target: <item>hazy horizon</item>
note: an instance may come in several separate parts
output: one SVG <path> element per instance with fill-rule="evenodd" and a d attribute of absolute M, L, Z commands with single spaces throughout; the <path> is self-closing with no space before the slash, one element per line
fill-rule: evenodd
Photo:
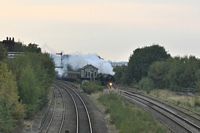
<path fill-rule="evenodd" d="M 200 1 L 194 0 L 169 0 L 166 2 L 159 0 L 133 0 L 135 1 L 127 0 L 122 1 L 116 0 L 107 1 L 103 0 L 85 0 L 84 2 L 80 0 L 45 0 L 41 1 L 37 0 L 8 0 L 6 1 L 0 0 L 1 4 L 0 20 L 0 40 L 4 40 L 7 36 L 14 37 L 18 42 L 18 39 L 26 44 L 31 42 L 37 44 L 41 47 L 51 52 L 58 52 L 62 51 L 67 54 L 79 53 L 86 54 L 94 53 L 101 56 L 107 60 L 120 61 L 127 61 L 135 48 L 158 44 L 165 47 L 168 52 L 173 56 L 178 55 L 182 56 L 187 55 L 192 55 L 200 57 L 199 46 L 200 38 Z"/>

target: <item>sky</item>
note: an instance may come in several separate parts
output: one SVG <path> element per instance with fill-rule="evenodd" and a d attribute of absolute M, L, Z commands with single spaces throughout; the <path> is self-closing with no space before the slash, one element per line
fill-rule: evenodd
<path fill-rule="evenodd" d="M 25 43 L 37 43 L 45 51 L 54 53 L 62 51 L 66 54 L 97 54 L 108 60 L 117 61 L 127 61 L 135 48 L 158 44 L 165 47 L 166 50 L 173 56 L 178 56 L 193 55 L 200 57 L 200 0 L 117 0 L 0 0 L 1 5 L 0 10 L 0 40 L 4 39 L 8 36 L 15 37 L 15 40 Z"/>

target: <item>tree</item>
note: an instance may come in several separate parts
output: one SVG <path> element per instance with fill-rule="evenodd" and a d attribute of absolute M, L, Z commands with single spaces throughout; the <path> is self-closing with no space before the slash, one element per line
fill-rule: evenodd
<path fill-rule="evenodd" d="M 55 67 L 53 61 L 48 54 L 44 53 L 46 54 L 41 53 L 41 49 L 35 44 L 29 44 L 29 46 L 26 46 L 21 43 L 17 43 L 12 40 L 4 40 L 0 46 L 0 132 L 10 133 L 14 128 L 19 120 L 24 118 L 26 116 L 27 118 L 33 115 L 37 111 L 42 108 L 45 103 L 47 103 L 47 97 L 49 89 L 53 82 L 55 77 Z M 6 50 L 18 52 L 21 51 L 24 53 L 11 60 L 5 62 L 5 63 L 1 63 L 1 60 L 5 59 L 7 55 Z M 8 66 L 4 64 L 8 62 Z"/>
<path fill-rule="evenodd" d="M 161 89 L 167 87 L 168 85 L 167 75 L 169 71 L 169 63 L 166 61 L 159 61 L 154 63 L 150 66 L 148 74 L 148 77 L 154 82 L 154 86 L 157 88 Z"/>
<path fill-rule="evenodd" d="M 149 78 L 153 81 L 156 88 L 160 88 L 161 89 L 166 88 L 170 89 L 174 91 L 194 91 L 200 88 L 200 60 L 192 56 L 189 57 L 182 57 L 184 58 L 178 57 L 172 58 L 168 60 L 164 61 L 160 61 L 153 63 L 150 67 L 148 74 L 148 78 Z"/>
<path fill-rule="evenodd" d="M 113 69 L 113 70 L 115 73 L 114 77 L 116 82 L 119 83 L 123 83 L 121 84 L 125 83 L 125 77 L 124 79 L 125 75 L 126 72 L 127 66 L 118 66 Z"/>
<path fill-rule="evenodd" d="M 41 53 L 41 48 L 39 48 L 37 44 L 34 44 L 30 43 L 26 49 L 27 52 L 30 52 Z"/>
<path fill-rule="evenodd" d="M 196 87 L 199 93 L 200 91 L 200 69 L 198 70 L 197 70 L 196 74 L 195 74 L 197 79 L 196 83 Z"/>
<path fill-rule="evenodd" d="M 0 43 L 0 61 L 1 61 L 7 57 L 7 52 L 2 43 Z"/>
<path fill-rule="evenodd" d="M 24 112 L 24 108 L 22 104 L 17 100 L 19 99 L 18 92 L 16 82 L 13 75 L 12 74 L 8 69 L 6 64 L 2 63 L 0 63 L 0 130 L 7 133 L 7 132 L 11 132 L 15 126 L 17 120 L 22 119 L 23 117 Z"/>
<path fill-rule="evenodd" d="M 20 95 L 22 99 L 22 102 L 26 104 L 33 104 L 37 103 L 37 95 L 38 97 L 37 90 L 37 84 L 36 77 L 34 73 L 33 68 L 29 65 L 27 65 L 22 71 L 19 81 L 19 89 Z"/>
<path fill-rule="evenodd" d="M 195 90 L 196 86 L 196 82 L 198 77 L 196 75 L 197 72 L 200 68 L 200 61 L 194 57 L 192 56 L 188 57 L 183 57 L 185 58 L 175 57 L 175 58 L 170 60 L 169 62 L 170 66 L 170 69 L 168 73 L 167 72 L 167 77 L 169 81 L 170 87 L 171 89 L 176 90 L 183 91 L 184 89 L 191 90 Z"/>
<path fill-rule="evenodd" d="M 141 48 L 136 49 L 130 57 L 128 64 L 127 73 L 127 78 L 126 80 L 128 84 L 135 81 L 137 82 L 141 80 L 141 78 L 147 76 L 148 70 L 151 64 L 156 61 L 160 61 L 168 59 L 171 56 L 165 51 L 164 47 L 162 47 L 158 45 L 152 45 L 152 46 Z"/>
<path fill-rule="evenodd" d="M 47 97 L 49 89 L 49 88 L 52 84 L 55 77 L 55 69 L 54 64 L 52 60 L 48 54 L 36 53 L 31 53 L 33 52 L 29 53 L 25 53 L 22 55 L 17 57 L 9 62 L 10 67 L 16 77 L 19 91 L 19 95 L 21 100 L 26 106 L 26 116 L 29 117 L 31 116 L 42 107 L 47 101 Z"/>

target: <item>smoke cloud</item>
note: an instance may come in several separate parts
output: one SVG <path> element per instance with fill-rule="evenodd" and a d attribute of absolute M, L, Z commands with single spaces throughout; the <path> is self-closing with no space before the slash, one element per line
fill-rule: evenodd
<path fill-rule="evenodd" d="M 77 70 L 83 67 L 88 64 L 90 64 L 98 68 L 98 73 L 114 75 L 113 68 L 110 62 L 105 60 L 98 56 L 94 54 L 82 55 L 78 54 L 80 55 L 65 55 L 64 54 L 62 64 L 63 62 L 63 68 L 56 68 L 56 72 L 57 71 L 59 76 L 63 76 L 67 75 L 67 72 L 69 68 L 69 65 L 73 70 Z M 57 55 L 54 55 L 52 56 L 54 60 L 56 66 L 61 66 L 61 57 Z"/>

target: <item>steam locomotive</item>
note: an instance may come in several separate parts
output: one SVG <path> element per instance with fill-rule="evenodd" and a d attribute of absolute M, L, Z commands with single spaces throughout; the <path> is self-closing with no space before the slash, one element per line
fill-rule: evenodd
<path fill-rule="evenodd" d="M 102 73 L 98 74 L 97 79 L 98 80 L 100 81 L 102 85 L 107 85 L 109 83 L 114 82 L 114 76 L 109 74 L 100 74 Z"/>

